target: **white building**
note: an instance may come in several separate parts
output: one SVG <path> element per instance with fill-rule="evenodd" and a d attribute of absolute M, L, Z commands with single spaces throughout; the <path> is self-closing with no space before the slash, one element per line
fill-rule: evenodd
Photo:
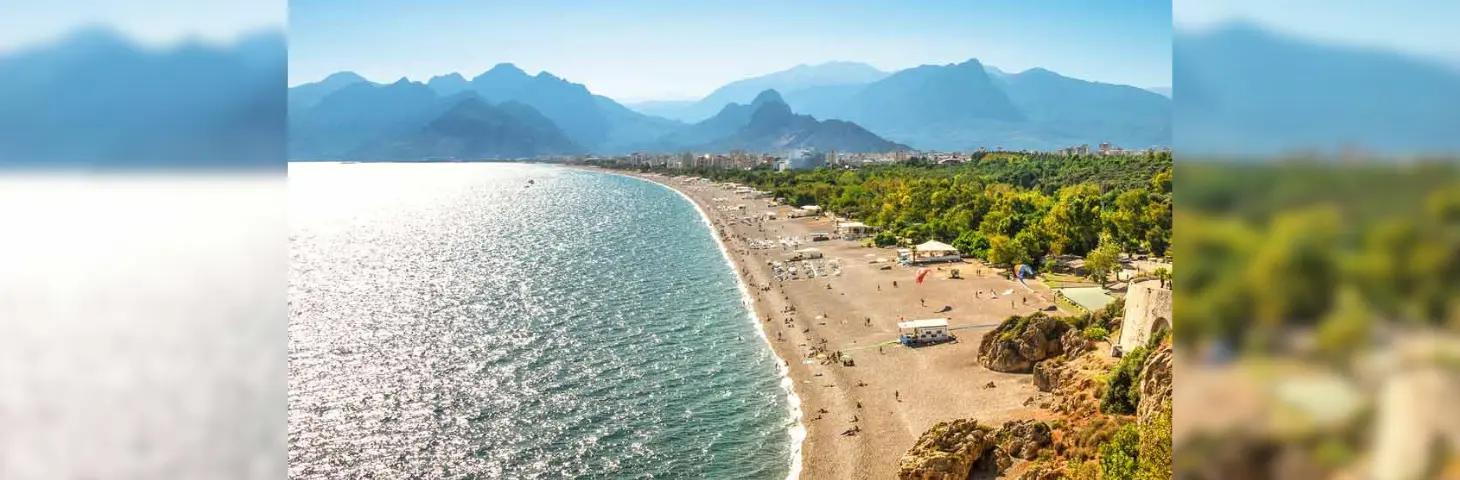
<path fill-rule="evenodd" d="M 905 344 L 928 343 L 950 340 L 948 318 L 937 318 L 902 322 L 898 323 L 901 342 Z"/>
<path fill-rule="evenodd" d="M 836 233 L 844 239 L 852 239 L 859 238 L 868 234 L 872 229 L 868 226 L 861 222 L 842 222 L 837 224 Z"/>

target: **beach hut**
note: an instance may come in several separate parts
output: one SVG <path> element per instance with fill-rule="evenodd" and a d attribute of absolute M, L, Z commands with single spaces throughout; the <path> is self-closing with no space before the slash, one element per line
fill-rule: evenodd
<path fill-rule="evenodd" d="M 871 231 L 870 227 L 861 222 L 842 222 L 837 224 L 836 233 L 844 239 L 853 239 L 865 236 Z"/>
<path fill-rule="evenodd" d="M 912 261 L 916 263 L 946 262 L 957 261 L 961 260 L 960 252 L 954 247 L 945 243 L 931 240 L 915 247 Z"/>
<path fill-rule="evenodd" d="M 898 323 L 900 336 L 899 341 L 904 344 L 918 344 L 945 341 L 950 339 L 948 323 L 948 318 L 937 318 L 902 322 Z"/>

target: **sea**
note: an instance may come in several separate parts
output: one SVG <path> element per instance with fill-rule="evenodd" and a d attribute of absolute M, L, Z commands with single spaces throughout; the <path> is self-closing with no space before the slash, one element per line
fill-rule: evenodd
<path fill-rule="evenodd" d="M 797 476 L 801 436 L 798 408 L 783 366 L 766 341 L 724 251 L 698 208 L 678 192 L 641 179 L 550 165 L 487 163 L 294 163 L 289 166 L 290 204 L 288 467 L 290 478 L 675 478 L 784 479 Z"/>

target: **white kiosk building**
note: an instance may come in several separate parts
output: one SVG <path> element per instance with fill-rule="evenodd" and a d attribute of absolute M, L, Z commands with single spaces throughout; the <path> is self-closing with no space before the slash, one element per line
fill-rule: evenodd
<path fill-rule="evenodd" d="M 900 335 L 899 340 L 905 344 L 927 343 L 945 341 L 950 339 L 948 323 L 948 318 L 916 320 L 897 323 Z"/>

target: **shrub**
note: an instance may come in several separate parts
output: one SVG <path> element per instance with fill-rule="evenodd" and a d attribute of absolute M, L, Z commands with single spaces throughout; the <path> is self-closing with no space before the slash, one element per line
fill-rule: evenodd
<path fill-rule="evenodd" d="M 1110 332 L 1100 326 L 1092 325 L 1084 330 L 1084 334 L 1087 339 L 1099 341 L 1104 340 L 1109 336 Z"/>
<path fill-rule="evenodd" d="M 889 231 L 884 230 L 876 234 L 873 239 L 874 244 L 879 247 L 885 247 L 897 244 L 897 237 Z"/>
<path fill-rule="evenodd" d="M 1068 478 L 1072 480 L 1101 480 L 1100 464 L 1094 460 L 1090 460 L 1071 467 Z"/>
<path fill-rule="evenodd" d="M 1135 479 L 1139 468 L 1140 440 L 1140 433 L 1137 425 L 1132 423 L 1124 426 L 1115 433 L 1109 441 L 1101 445 L 1099 462 L 1102 480 L 1130 480 Z"/>
<path fill-rule="evenodd" d="M 1168 399 L 1163 405 L 1159 413 L 1148 420 L 1146 424 L 1140 427 L 1139 465 L 1136 478 L 1140 480 L 1165 480 L 1173 478 L 1172 433 L 1172 411 L 1171 403 Z"/>
<path fill-rule="evenodd" d="M 1126 354 L 1112 370 L 1101 398 L 1100 411 L 1104 413 L 1127 414 L 1134 414 L 1140 398 L 1140 390 L 1136 384 L 1139 380 L 1142 366 L 1148 351 L 1143 347 L 1138 347 Z"/>

